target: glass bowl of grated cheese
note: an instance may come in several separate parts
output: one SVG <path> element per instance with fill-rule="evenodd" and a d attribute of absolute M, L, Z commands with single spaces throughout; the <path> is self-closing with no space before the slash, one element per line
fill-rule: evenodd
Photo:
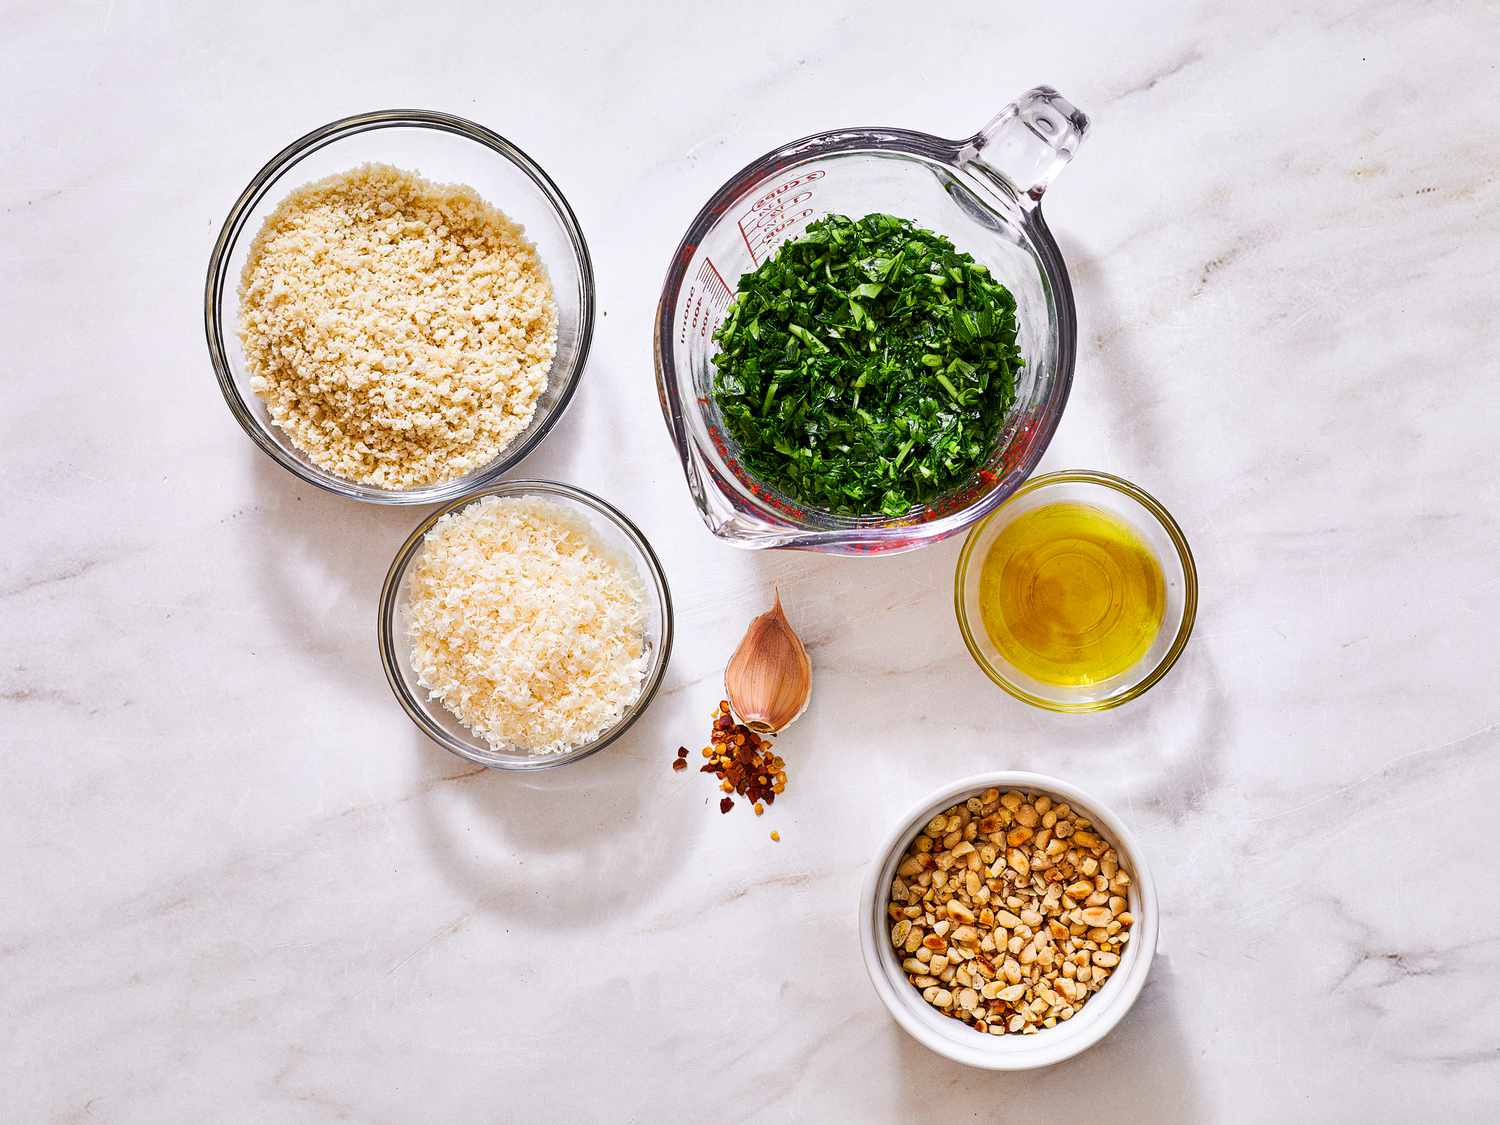
<path fill-rule="evenodd" d="M 596 300 L 591 258 L 576 216 L 550 176 L 526 154 L 495 132 L 460 117 L 424 110 L 388 110 L 343 118 L 306 134 L 276 155 L 258 172 L 233 205 L 211 253 L 203 309 L 208 348 L 222 393 L 237 422 L 264 453 L 301 480 L 350 499 L 393 505 L 439 504 L 473 492 L 505 473 L 538 445 L 560 418 L 576 391 L 593 335 Z M 505 276 L 517 262 L 519 254 L 533 277 L 525 294 Z"/>
<path fill-rule="evenodd" d="M 403 709 L 425 736 L 460 757 L 491 768 L 527 771 L 578 761 L 614 742 L 644 713 L 662 683 L 675 630 L 670 592 L 661 565 L 645 537 L 628 518 L 600 498 L 571 486 L 539 480 L 506 481 L 441 507 L 421 522 L 401 546 L 388 572 L 379 600 L 378 643 L 387 680 Z"/>

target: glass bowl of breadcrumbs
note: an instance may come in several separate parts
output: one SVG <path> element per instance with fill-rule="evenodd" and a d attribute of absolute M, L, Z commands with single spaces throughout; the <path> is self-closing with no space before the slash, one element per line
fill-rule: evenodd
<path fill-rule="evenodd" d="M 552 481 L 508 479 L 437 509 L 417 526 L 397 552 L 382 588 L 378 611 L 378 648 L 388 682 L 401 707 L 423 735 L 453 754 L 494 770 L 533 771 L 580 761 L 616 741 L 645 713 L 663 681 L 674 639 L 673 607 L 665 573 L 648 540 L 629 518 L 597 495 Z"/>
<path fill-rule="evenodd" d="M 591 344 L 596 304 L 591 257 L 573 211 L 550 177 L 518 147 L 481 125 L 436 111 L 392 110 L 347 117 L 305 135 L 268 161 L 235 202 L 211 254 L 205 294 L 205 331 L 222 394 L 239 424 L 262 451 L 298 478 L 339 495 L 365 502 L 418 505 L 446 502 L 483 488 L 533 451 L 560 418 L 576 389 Z"/>

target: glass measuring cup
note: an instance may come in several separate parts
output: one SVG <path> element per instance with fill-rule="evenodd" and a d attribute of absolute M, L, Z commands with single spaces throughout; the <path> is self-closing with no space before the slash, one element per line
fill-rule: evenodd
<path fill-rule="evenodd" d="M 1060 418 L 1071 384 L 1076 346 L 1074 304 L 1067 271 L 1038 206 L 1046 187 L 1074 155 L 1088 128 L 1088 118 L 1049 86 L 1023 93 L 973 136 L 956 141 L 902 129 L 845 129 L 807 137 L 768 153 L 724 184 L 697 215 L 674 255 L 659 303 L 654 334 L 656 372 L 662 407 L 696 505 L 712 533 L 746 548 L 788 547 L 843 555 L 909 551 L 955 533 L 996 508 L 1035 469 Z M 809 507 L 744 471 L 712 398 L 714 334 L 736 292 L 738 280 L 817 219 L 834 212 L 856 218 L 874 212 L 894 214 L 946 236 L 990 270 L 1015 295 L 1022 357 L 1015 404 L 985 462 L 965 486 L 899 517 L 849 517 Z"/>

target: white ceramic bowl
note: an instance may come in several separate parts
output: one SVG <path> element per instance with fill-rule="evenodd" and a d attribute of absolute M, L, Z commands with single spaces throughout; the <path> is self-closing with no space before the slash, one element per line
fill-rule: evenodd
<path fill-rule="evenodd" d="M 1003 771 L 968 777 L 932 794 L 903 818 L 885 841 L 867 875 L 861 897 L 859 930 L 865 965 L 876 992 L 901 1028 L 929 1049 L 963 1064 L 993 1070 L 1023 1070 L 1051 1065 L 1082 1052 L 1102 1038 L 1119 1022 L 1141 991 L 1148 974 L 1158 935 L 1158 907 L 1154 881 L 1142 851 L 1117 816 L 1093 797 L 1065 782 L 1033 772 Z M 1103 987 L 1069 1020 L 1031 1035 L 994 1035 L 982 1033 L 933 1009 L 906 978 L 889 938 L 891 923 L 885 910 L 896 867 L 909 844 L 933 815 L 990 787 L 1044 794 L 1067 803 L 1094 821 L 1097 832 L 1113 845 L 1134 880 L 1127 897 L 1135 921 L 1121 961 Z"/>

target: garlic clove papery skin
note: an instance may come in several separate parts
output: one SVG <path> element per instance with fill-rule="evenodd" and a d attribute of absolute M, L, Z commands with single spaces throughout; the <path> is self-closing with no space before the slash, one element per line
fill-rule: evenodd
<path fill-rule="evenodd" d="M 726 669 L 724 679 L 726 695 L 739 721 L 759 734 L 773 734 L 782 731 L 805 712 L 811 695 L 811 664 L 805 648 L 786 618 L 777 593 L 773 608 L 753 620 Z"/>

